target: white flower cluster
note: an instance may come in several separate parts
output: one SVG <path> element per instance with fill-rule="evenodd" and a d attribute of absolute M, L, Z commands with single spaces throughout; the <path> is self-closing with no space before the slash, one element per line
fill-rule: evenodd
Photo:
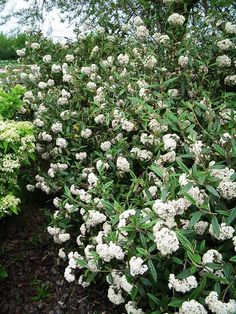
<path fill-rule="evenodd" d="M 118 61 L 120 65 L 127 65 L 129 62 L 129 55 L 125 54 L 120 54 L 117 58 Z"/>
<path fill-rule="evenodd" d="M 219 300 L 218 299 L 218 293 L 215 291 L 213 291 L 206 297 L 205 302 L 212 313 L 219 314 L 232 314 L 236 313 L 236 301 L 231 299 L 228 303 L 225 303 Z"/>
<path fill-rule="evenodd" d="M 95 226 L 106 221 L 106 216 L 98 211 L 94 210 L 89 210 L 88 213 L 88 218 L 86 220 L 86 224 L 87 228 L 90 228 Z"/>
<path fill-rule="evenodd" d="M 146 149 L 142 150 L 137 147 L 135 147 L 131 149 L 130 153 L 132 154 L 142 161 L 149 160 L 151 160 L 153 156 L 152 152 L 147 150 Z"/>
<path fill-rule="evenodd" d="M 149 35 L 149 32 L 147 28 L 145 28 L 147 27 L 143 25 L 139 25 L 136 30 L 136 34 L 137 38 L 141 39 L 142 40 L 147 39 Z"/>
<path fill-rule="evenodd" d="M 236 85 L 236 75 L 229 75 L 225 77 L 224 82 L 226 85 L 232 86 Z"/>
<path fill-rule="evenodd" d="M 153 35 L 154 40 L 158 43 L 165 45 L 166 45 L 170 42 L 170 38 L 167 34 L 155 33 Z"/>
<path fill-rule="evenodd" d="M 226 33 L 234 35 L 236 34 L 236 24 L 230 23 L 232 22 L 227 22 L 225 25 L 225 29 Z"/>
<path fill-rule="evenodd" d="M 206 314 L 208 313 L 202 304 L 201 304 L 195 300 L 189 300 L 191 301 L 187 301 L 183 302 L 183 303 L 179 310 L 179 314 Z"/>
<path fill-rule="evenodd" d="M 234 170 L 227 167 L 226 168 L 220 169 L 211 169 L 210 171 L 211 175 L 221 180 L 217 188 L 217 189 L 222 197 L 227 199 L 231 199 L 235 197 L 236 197 L 236 182 L 232 181 L 231 178 L 235 171 Z"/>
<path fill-rule="evenodd" d="M 174 13 L 168 17 L 168 21 L 171 25 L 176 26 L 181 26 L 183 25 L 185 21 L 185 17 L 184 16 L 177 13 Z"/>
<path fill-rule="evenodd" d="M 164 148 L 166 150 L 171 151 L 176 149 L 177 145 L 177 140 L 179 140 L 179 136 L 175 134 L 166 134 L 163 136 Z"/>
<path fill-rule="evenodd" d="M 75 270 L 77 268 L 81 268 L 77 262 L 76 260 L 79 259 L 83 259 L 83 257 L 77 252 L 70 252 L 68 255 L 69 262 L 68 265 L 65 270 L 64 275 L 65 279 L 69 282 L 71 282 L 75 281 L 74 269 Z"/>
<path fill-rule="evenodd" d="M 120 155 L 117 159 L 116 165 L 118 170 L 120 170 L 122 172 L 129 172 L 130 168 L 130 165 L 127 159 L 121 156 Z"/>
<path fill-rule="evenodd" d="M 125 256 L 125 254 L 121 247 L 112 242 L 107 243 L 109 244 L 104 243 L 98 244 L 96 247 L 96 251 L 100 257 L 100 258 L 106 262 L 110 262 L 113 258 L 116 258 L 118 260 L 123 260 Z"/>
<path fill-rule="evenodd" d="M 227 67 L 229 67 L 231 64 L 231 59 L 226 55 L 221 55 L 223 56 L 219 56 L 216 58 L 216 62 L 218 66 L 222 68 Z"/>
<path fill-rule="evenodd" d="M 47 229 L 48 233 L 53 236 L 54 242 L 57 243 L 62 243 L 68 241 L 70 239 L 70 235 L 69 233 L 65 233 L 65 231 L 59 228 L 55 227 L 53 227 L 49 226 Z"/>
<path fill-rule="evenodd" d="M 187 66 L 189 62 L 189 60 L 188 56 L 180 56 L 178 59 L 178 64 L 183 68 L 187 67 Z"/>
<path fill-rule="evenodd" d="M 234 247 L 235 252 L 236 250 L 236 237 L 235 235 L 232 239 Z"/>
<path fill-rule="evenodd" d="M 143 258 L 132 256 L 129 262 L 130 268 L 130 274 L 133 276 L 139 275 L 143 275 L 148 269 L 149 268 L 145 265 L 143 265 L 144 261 L 141 259 Z"/>
<path fill-rule="evenodd" d="M 169 282 L 168 286 L 170 290 L 172 287 L 175 291 L 184 293 L 188 292 L 193 289 L 198 287 L 198 283 L 196 279 L 195 276 L 190 276 L 182 280 L 176 279 L 174 274 L 170 274 L 169 277 Z"/>
<path fill-rule="evenodd" d="M 154 241 L 155 241 L 157 248 L 160 251 L 161 255 L 165 256 L 171 254 L 179 249 L 179 242 L 175 232 L 166 227 L 160 227 L 160 225 L 158 222 L 153 228 Z"/>
<path fill-rule="evenodd" d="M 153 69 L 157 63 L 157 59 L 153 56 L 149 55 L 144 61 L 144 67 L 148 68 L 149 69 Z"/>
<path fill-rule="evenodd" d="M 229 39 L 225 39 L 217 42 L 217 46 L 220 50 L 224 51 L 229 49 L 233 47 L 234 47 L 234 46 L 233 42 Z"/>
<path fill-rule="evenodd" d="M 202 260 L 203 265 L 205 265 L 209 263 L 217 263 L 221 264 L 223 259 L 221 253 L 220 254 L 217 250 L 211 249 L 209 250 L 203 255 Z M 204 271 L 214 272 L 213 271 L 213 269 L 212 269 L 207 266 L 205 266 Z"/>
<path fill-rule="evenodd" d="M 212 225 L 210 225 L 209 229 L 209 233 L 214 237 L 219 240 L 223 241 L 229 239 L 231 239 L 233 236 L 234 232 L 234 228 L 230 226 L 227 226 L 226 223 L 221 223 L 220 227 L 220 231 L 219 235 L 215 235 L 213 229 Z"/>
<path fill-rule="evenodd" d="M 129 294 L 130 294 L 133 287 L 133 285 L 128 282 L 125 275 L 115 270 L 114 269 L 111 273 L 112 281 L 110 286 L 108 290 L 108 298 L 112 303 L 117 304 L 124 303 L 125 300 L 122 295 L 122 289 Z M 109 279 L 107 276 L 107 280 L 109 281 Z"/>
<path fill-rule="evenodd" d="M 191 204 L 183 198 L 181 198 L 172 201 L 162 202 L 162 200 L 156 199 L 154 203 L 152 209 L 153 207 L 154 212 L 156 212 L 158 216 L 162 219 L 166 220 L 170 218 L 174 218 L 176 215 L 180 215 L 184 213 L 184 212 Z"/>
<path fill-rule="evenodd" d="M 125 306 L 125 307 L 127 314 L 145 314 L 145 313 L 142 309 L 138 308 L 137 309 L 137 304 L 135 302 L 131 301 L 129 301 Z"/>

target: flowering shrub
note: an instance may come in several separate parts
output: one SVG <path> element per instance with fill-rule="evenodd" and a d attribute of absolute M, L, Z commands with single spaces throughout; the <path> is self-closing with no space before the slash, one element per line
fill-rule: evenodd
<path fill-rule="evenodd" d="M 48 193 L 61 193 L 60 198 L 54 198 L 55 211 L 48 231 L 60 246 L 59 255 L 67 264 L 64 278 L 73 283 L 78 277 L 78 283 L 85 287 L 98 280 L 106 280 L 109 284 L 108 299 L 115 304 L 125 303 L 127 313 L 217 313 L 236 313 L 235 252 L 236 248 L 235 225 L 236 211 L 234 204 L 236 193 L 235 170 L 235 94 L 232 89 L 236 86 L 235 65 L 235 44 L 236 24 L 212 21 L 202 29 L 187 31 L 182 38 L 179 32 L 185 21 L 184 15 L 174 14 L 167 19 L 166 33 L 150 33 L 140 17 L 134 18 L 131 30 L 121 36 L 107 35 L 103 29 L 80 38 L 79 43 L 53 47 L 49 41 L 42 39 L 38 42 L 27 42 L 24 50 L 18 53 L 23 64 L 31 64 L 19 76 L 28 89 L 24 97 L 34 112 L 34 123 L 38 130 L 36 148 L 40 158 L 35 183 L 27 186 L 30 191 L 36 187 Z"/>
<path fill-rule="evenodd" d="M 18 176 L 20 167 L 29 163 L 29 160 L 33 158 L 34 148 L 33 124 L 27 121 L 23 122 L 23 121 L 8 120 L 5 118 L 13 118 L 16 113 L 23 110 L 24 106 L 23 102 L 20 98 L 25 91 L 21 86 L 17 86 L 8 92 L 0 90 L 0 118 L 1 116 L 0 125 L 0 219 L 7 214 L 18 213 L 19 207 L 20 199 L 16 197 L 19 188 L 18 185 Z"/>

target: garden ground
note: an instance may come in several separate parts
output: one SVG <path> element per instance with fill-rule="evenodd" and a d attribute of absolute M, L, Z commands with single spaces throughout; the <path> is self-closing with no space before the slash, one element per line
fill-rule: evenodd
<path fill-rule="evenodd" d="M 49 314 L 60 314 L 64 313 L 68 314 L 77 313 L 83 314 L 107 313 L 122 313 L 118 310 L 115 310 L 113 305 L 106 299 L 105 293 L 106 287 L 101 287 L 97 286 L 86 290 L 77 285 L 71 285 L 66 282 L 63 276 L 63 265 L 59 263 L 59 259 L 57 258 L 58 250 L 46 230 L 45 211 L 38 209 L 43 205 L 38 203 L 38 198 L 33 198 L 27 201 L 27 204 L 16 219 L 5 219 L 0 222 L 0 245 L 1 249 L 0 264 L 5 265 L 6 269 L 8 273 L 8 277 L 0 281 L 0 305 L 1 313 L 18 314 L 42 313 Z"/>

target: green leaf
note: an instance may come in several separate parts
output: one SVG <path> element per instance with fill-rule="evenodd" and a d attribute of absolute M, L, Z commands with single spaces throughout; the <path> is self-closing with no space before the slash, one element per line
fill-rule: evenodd
<path fill-rule="evenodd" d="M 180 231 L 176 231 L 176 234 L 178 239 L 182 245 L 186 250 L 191 252 L 194 253 L 194 251 L 193 247 L 191 243 Z"/>
<path fill-rule="evenodd" d="M 163 176 L 163 170 L 161 168 L 154 164 L 152 164 L 150 168 L 156 175 L 162 178 Z"/>
<path fill-rule="evenodd" d="M 236 207 L 230 210 L 230 214 L 227 220 L 227 224 L 229 225 L 235 220 L 236 216 Z"/>
<path fill-rule="evenodd" d="M 174 256 L 172 256 L 171 260 L 172 258 L 173 262 L 179 265 L 183 265 L 183 263 L 182 259 L 178 258 Z"/>
<path fill-rule="evenodd" d="M 7 272 L 3 266 L 0 266 L 0 279 L 3 278 L 7 278 L 8 277 L 8 273 Z"/>
<path fill-rule="evenodd" d="M 220 146 L 216 144 L 213 144 L 213 146 L 216 152 L 218 152 L 221 156 L 225 156 L 225 152 L 223 148 Z"/>
<path fill-rule="evenodd" d="M 187 255 L 188 257 L 195 266 L 197 264 L 198 266 L 201 262 L 201 256 L 198 254 L 194 254 L 190 251 L 187 251 Z"/>
<path fill-rule="evenodd" d="M 156 284 L 157 281 L 157 273 L 154 265 L 151 259 L 150 261 L 149 259 L 148 263 L 148 267 L 153 279 Z"/>
<path fill-rule="evenodd" d="M 219 193 L 217 192 L 215 188 L 209 185 L 206 185 L 207 190 L 212 194 L 218 197 L 220 197 Z"/>
<path fill-rule="evenodd" d="M 135 301 L 138 293 L 138 288 L 134 286 L 133 287 L 131 291 L 131 298 L 134 302 Z"/>
<path fill-rule="evenodd" d="M 202 215 L 202 212 L 200 211 L 196 212 L 195 211 L 192 215 L 191 219 L 190 219 L 188 227 L 190 228 L 194 226 L 200 219 Z"/>
<path fill-rule="evenodd" d="M 175 298 L 177 299 L 173 299 L 168 305 L 170 307 L 179 307 L 177 308 L 181 307 L 182 303 L 186 300 L 182 299 L 182 300 L 178 298 L 179 299 Z"/>
<path fill-rule="evenodd" d="M 144 249 L 140 247 L 137 247 L 136 249 L 138 252 L 139 253 L 143 256 L 146 256 L 147 255 L 147 251 Z"/>
<path fill-rule="evenodd" d="M 236 262 L 236 255 L 231 258 L 230 257 L 230 261 L 235 262 Z"/>
<path fill-rule="evenodd" d="M 114 181 L 111 181 L 107 182 L 107 183 L 103 185 L 102 189 L 103 191 L 108 189 L 108 188 L 112 186 L 113 182 Z"/>
<path fill-rule="evenodd" d="M 213 231 L 213 235 L 214 234 L 216 238 L 218 238 L 220 234 L 220 227 L 216 216 L 213 216 L 211 222 Z"/>
<path fill-rule="evenodd" d="M 172 78 L 168 80 L 167 80 L 162 84 L 165 86 L 171 85 L 170 84 L 180 78 L 176 77 L 173 77 L 175 78 Z"/>
<path fill-rule="evenodd" d="M 195 289 L 193 291 L 190 295 L 189 299 L 195 299 L 200 295 L 202 291 L 205 287 L 207 282 L 206 277 L 207 276 L 203 276 L 200 282 L 198 287 Z"/>
<path fill-rule="evenodd" d="M 142 245 L 145 250 L 147 250 L 147 245 L 145 237 L 143 233 L 141 231 L 140 234 L 140 240 Z"/>
<path fill-rule="evenodd" d="M 176 161 L 180 169 L 184 172 L 188 174 L 189 173 L 189 169 L 187 167 L 181 160 L 177 159 L 176 160 Z"/>
<path fill-rule="evenodd" d="M 177 275 L 176 278 L 181 280 L 190 276 L 192 276 L 193 272 L 192 274 L 191 268 L 188 268 L 184 270 Z"/>
<path fill-rule="evenodd" d="M 128 97 L 128 99 L 132 101 L 134 103 L 140 104 L 144 102 L 139 98 L 135 97 Z"/>
<path fill-rule="evenodd" d="M 156 304 L 160 306 L 161 305 L 161 301 L 156 297 L 152 294 L 151 293 L 147 293 L 148 297 Z"/>

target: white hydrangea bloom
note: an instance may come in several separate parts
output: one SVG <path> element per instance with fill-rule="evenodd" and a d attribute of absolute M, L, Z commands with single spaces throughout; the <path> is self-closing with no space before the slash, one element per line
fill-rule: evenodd
<path fill-rule="evenodd" d="M 133 276 L 139 275 L 143 275 L 148 269 L 149 268 L 145 265 L 143 265 L 144 261 L 141 259 L 143 258 L 132 256 L 129 262 L 130 268 L 130 274 Z"/>
<path fill-rule="evenodd" d="M 121 156 L 120 155 L 117 159 L 116 165 L 118 169 L 119 170 L 123 172 L 129 172 L 130 168 L 130 165 L 127 159 Z"/>
<path fill-rule="evenodd" d="M 43 57 L 43 62 L 46 63 L 50 63 L 52 60 L 51 54 L 50 56 L 49 54 L 44 56 Z"/>
<path fill-rule="evenodd" d="M 109 244 L 99 244 L 96 246 L 96 250 L 98 254 L 101 258 L 103 260 L 106 262 L 110 262 L 113 258 L 115 258 L 119 260 L 123 260 L 125 256 L 125 254 L 121 247 L 112 242 L 107 243 Z"/>
<path fill-rule="evenodd" d="M 158 222 L 153 228 L 154 240 L 156 243 L 157 249 L 160 251 L 161 255 L 165 256 L 171 254 L 179 249 L 179 242 L 175 232 L 174 231 L 169 229 L 169 228 L 164 227 L 160 229 L 160 226 Z"/>
<path fill-rule="evenodd" d="M 189 300 L 191 301 L 187 301 L 183 302 L 183 303 L 179 310 L 179 314 L 206 314 L 208 313 L 202 304 L 201 304 L 195 300 Z"/>
<path fill-rule="evenodd" d="M 220 254 L 217 250 L 211 249 L 210 250 L 209 250 L 203 255 L 202 260 L 203 265 L 205 265 L 209 263 L 221 263 L 223 259 L 221 253 Z M 206 270 L 210 272 L 213 272 L 213 269 L 209 268 L 210 267 L 205 266 L 204 270 Z"/>
<path fill-rule="evenodd" d="M 125 302 L 125 300 L 123 296 L 122 295 L 122 291 L 119 289 L 117 289 L 117 292 L 114 286 L 110 286 L 108 290 L 108 295 L 107 295 L 109 300 L 113 303 L 117 305 L 118 305 Z"/>
<path fill-rule="evenodd" d="M 225 29 L 226 33 L 231 34 L 236 34 L 236 24 L 234 24 L 230 22 L 226 22 L 225 27 Z"/>
<path fill-rule="evenodd" d="M 226 223 L 221 223 L 220 228 L 220 232 L 218 236 L 217 236 L 214 234 L 212 225 L 210 225 L 209 229 L 209 233 L 214 237 L 219 240 L 223 240 L 222 241 L 233 238 L 234 230 L 234 228 L 230 226 L 227 226 Z"/>
<path fill-rule="evenodd" d="M 187 67 L 187 66 L 189 62 L 189 60 L 188 56 L 180 56 L 178 59 L 178 64 L 183 68 Z"/>
<path fill-rule="evenodd" d="M 141 25 L 137 27 L 136 32 L 136 36 L 140 39 L 145 39 L 149 36 L 149 32 L 147 28 L 145 27 L 147 26 Z"/>
<path fill-rule="evenodd" d="M 221 55 L 223 56 L 219 56 L 216 58 L 216 62 L 218 66 L 219 67 L 223 68 L 225 67 L 229 67 L 231 64 L 231 59 L 226 55 Z"/>
<path fill-rule="evenodd" d="M 168 21 L 171 25 L 176 26 L 181 26 L 183 25 L 185 21 L 185 17 L 184 16 L 177 13 L 174 13 L 168 17 Z"/>
<path fill-rule="evenodd" d="M 234 46 L 233 42 L 229 39 L 225 39 L 217 42 L 217 46 L 220 50 L 224 51 L 229 49 L 233 47 L 234 47 Z"/>
<path fill-rule="evenodd" d="M 137 309 L 137 304 L 135 302 L 131 301 L 129 301 L 125 306 L 125 307 L 127 314 L 145 314 L 145 313 L 142 309 L 138 308 Z"/>
<path fill-rule="evenodd" d="M 86 139 L 90 137 L 92 134 L 92 133 L 91 129 L 87 129 L 89 128 L 82 130 L 81 133 L 81 137 L 86 138 Z"/>
<path fill-rule="evenodd" d="M 119 55 L 118 55 L 117 59 L 120 64 L 123 65 L 127 65 L 129 62 L 129 55 L 125 54 L 121 54 Z"/>
<path fill-rule="evenodd" d="M 206 297 L 205 302 L 212 313 L 219 314 L 235 314 L 236 312 L 236 301 L 232 299 L 227 303 L 225 303 L 221 301 L 218 300 L 218 293 L 215 291 L 213 291 Z"/>
<path fill-rule="evenodd" d="M 184 293 L 188 292 L 193 289 L 197 288 L 198 284 L 198 283 L 195 276 L 190 276 L 181 280 L 177 279 L 176 279 L 174 274 L 170 274 L 169 277 L 169 282 L 168 286 L 170 290 L 172 287 L 175 291 Z"/>

